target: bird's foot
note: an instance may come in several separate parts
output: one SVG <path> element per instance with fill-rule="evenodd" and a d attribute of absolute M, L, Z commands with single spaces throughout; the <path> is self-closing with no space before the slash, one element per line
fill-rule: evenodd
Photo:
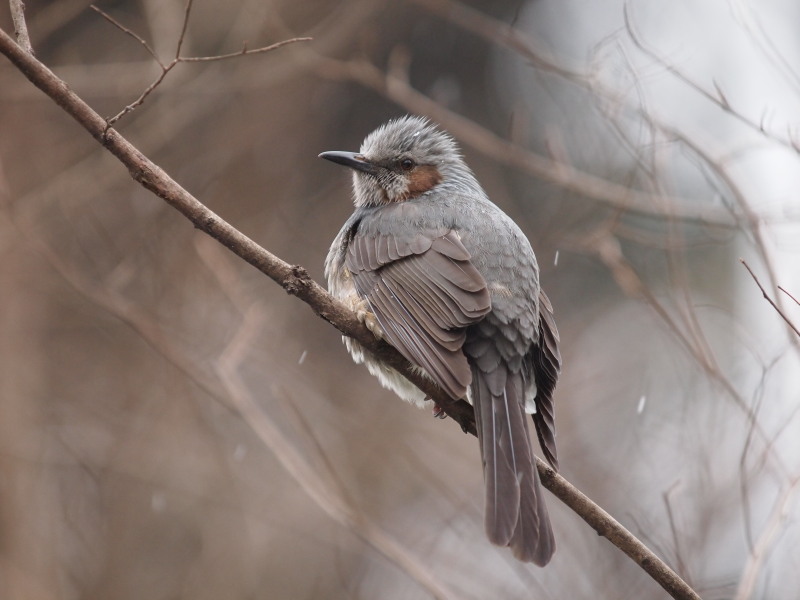
<path fill-rule="evenodd" d="M 445 411 L 441 406 L 436 403 L 434 403 L 433 409 L 432 413 L 435 418 L 442 419 L 446 419 L 447 415 Z M 430 398 L 425 398 L 428 399 Z"/>
<path fill-rule="evenodd" d="M 356 315 L 359 321 L 363 323 L 373 334 L 376 338 L 380 340 L 384 339 L 384 333 L 374 313 L 368 310 L 368 304 L 365 300 L 361 300 L 355 308 Z"/>

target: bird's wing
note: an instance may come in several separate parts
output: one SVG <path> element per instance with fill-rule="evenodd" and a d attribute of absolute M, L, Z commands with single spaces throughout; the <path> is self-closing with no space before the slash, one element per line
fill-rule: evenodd
<path fill-rule="evenodd" d="M 535 400 L 537 410 L 533 417 L 539 441 L 545 456 L 554 469 L 558 470 L 558 465 L 555 435 L 553 395 L 556 384 L 561 368 L 561 358 L 559 348 L 560 337 L 554 321 L 553 309 L 549 299 L 544 292 L 540 290 L 539 333 L 538 344 L 534 345 L 531 351 L 532 355 L 532 363 L 537 389 L 537 394 Z"/>
<path fill-rule="evenodd" d="M 483 317 L 491 308 L 490 296 L 484 279 L 471 262 L 469 253 L 454 230 L 417 230 L 407 235 L 365 234 L 356 231 L 349 244 L 345 264 L 351 273 L 358 293 L 366 299 L 383 331 L 385 339 L 411 362 L 420 367 L 445 391 L 453 398 L 463 398 L 471 381 L 470 368 L 461 349 L 465 339 L 464 328 Z"/>

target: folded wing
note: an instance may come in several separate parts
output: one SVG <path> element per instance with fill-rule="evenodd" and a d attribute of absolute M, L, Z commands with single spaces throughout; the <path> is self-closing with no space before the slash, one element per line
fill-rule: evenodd
<path fill-rule="evenodd" d="M 367 302 L 383 330 L 386 340 L 411 362 L 424 369 L 429 376 L 453 398 L 464 398 L 472 377 L 470 367 L 461 349 L 465 340 L 465 328 L 483 317 L 491 308 L 490 296 L 484 279 L 471 262 L 469 253 L 454 230 L 417 230 L 407 235 L 361 234 L 356 231 L 348 247 L 346 265 L 352 275 L 357 291 Z"/>
<path fill-rule="evenodd" d="M 555 433 L 553 395 L 561 368 L 561 358 L 559 348 L 560 337 L 553 316 L 553 309 L 549 299 L 544 292 L 540 292 L 539 298 L 540 311 L 539 334 L 538 344 L 534 345 L 531 350 L 534 375 L 537 387 L 537 394 L 535 400 L 537 410 L 533 417 L 539 441 L 546 458 L 554 469 L 558 469 Z"/>

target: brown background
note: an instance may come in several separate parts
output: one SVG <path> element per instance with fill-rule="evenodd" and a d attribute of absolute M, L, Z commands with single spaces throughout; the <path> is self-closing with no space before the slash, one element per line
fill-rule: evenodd
<path fill-rule="evenodd" d="M 634 43 L 617 2 L 590 7 L 502 1 L 459 23 L 459 11 L 436 12 L 439 2 L 196 1 L 184 41 L 183 56 L 217 55 L 305 34 L 315 41 L 229 61 L 177 65 L 144 104 L 116 125 L 123 135 L 223 218 L 287 261 L 303 265 L 320 282 L 326 249 L 350 211 L 348 175 L 315 156 L 323 150 L 353 150 L 379 122 L 409 112 L 425 112 L 451 129 L 491 198 L 516 219 L 532 240 L 561 331 L 565 371 L 556 394 L 561 472 L 663 557 L 706 598 L 789 598 L 797 587 L 797 435 L 797 346 L 736 259 L 746 255 L 774 297 L 766 265 L 788 289 L 797 270 L 780 257 L 798 248 L 747 215 L 776 214 L 745 176 L 726 181 L 727 158 L 745 138 L 766 146 L 778 143 L 709 102 Z M 3 59 L 0 64 L 0 592 L 2 598 L 664 598 L 664 594 L 641 570 L 549 495 L 559 551 L 545 570 L 522 564 L 487 543 L 482 532 L 482 486 L 477 443 L 450 421 L 438 421 L 392 397 L 348 357 L 335 330 L 133 182 L 115 160 Z M 101 114 L 110 116 L 134 100 L 160 72 L 143 47 L 77 0 L 29 1 L 29 25 L 36 54 Z M 102 2 L 101 8 L 147 40 L 164 62 L 173 58 L 184 12 L 180 1 Z M 704 90 L 735 79 L 701 42 L 681 56 L 660 18 L 678 30 L 684 16 L 639 3 L 636 21 L 661 58 L 691 70 L 699 56 Z M 570 72 L 561 73 L 506 45 L 509 23 Z M 386 81 L 386 73 L 407 80 L 429 103 Z M 783 196 L 785 223 L 796 223 L 796 198 Z M 530 153 L 573 171 L 539 166 Z M 513 142 L 508 154 L 491 145 L 499 139 Z M 697 126 L 680 129 L 688 110 Z M 679 90 L 660 95 L 659 80 Z M 12 32 L 6 8 L 0 26 Z"/>

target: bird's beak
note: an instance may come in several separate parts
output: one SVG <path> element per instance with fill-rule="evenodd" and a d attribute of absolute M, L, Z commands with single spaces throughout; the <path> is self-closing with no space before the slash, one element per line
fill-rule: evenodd
<path fill-rule="evenodd" d="M 372 175 L 376 175 L 378 171 L 378 167 L 374 164 L 370 162 L 361 154 L 351 152 L 339 151 L 328 151 L 319 154 L 319 157 Z"/>

